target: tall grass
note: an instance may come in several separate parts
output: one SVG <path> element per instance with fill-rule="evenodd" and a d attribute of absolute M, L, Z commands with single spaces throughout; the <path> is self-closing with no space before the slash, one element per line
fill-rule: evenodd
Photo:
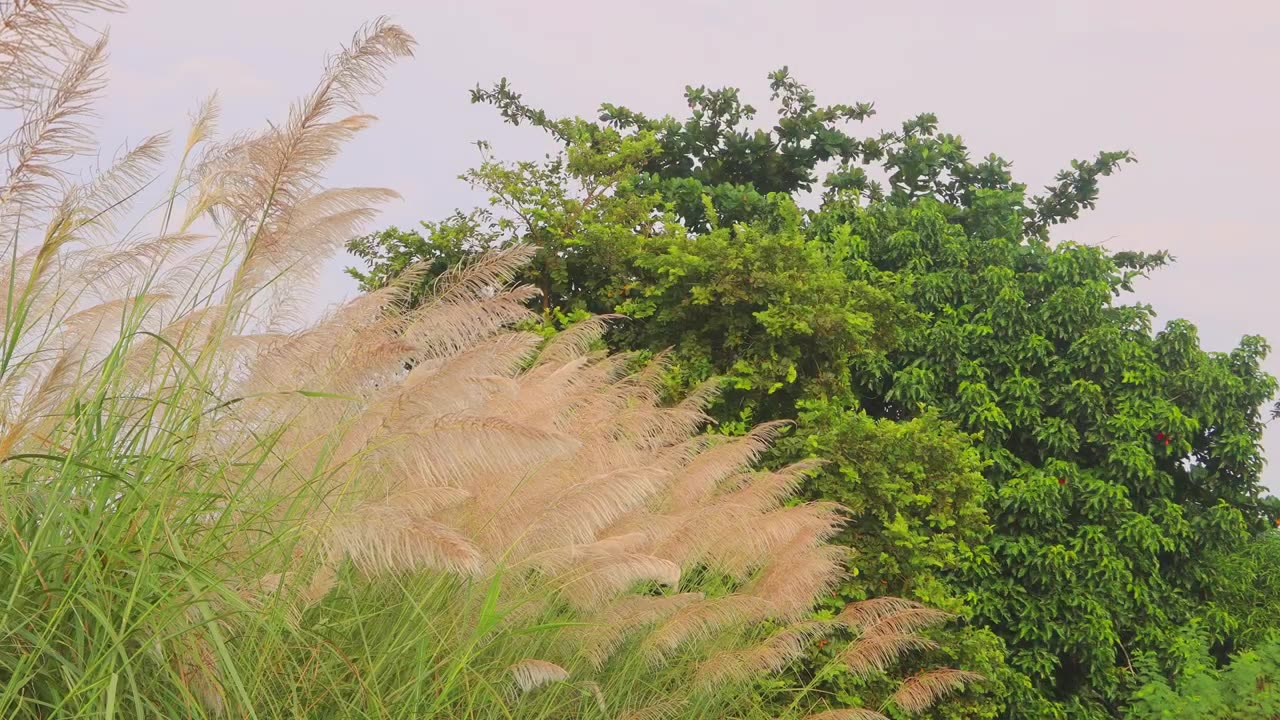
<path fill-rule="evenodd" d="M 411 54 L 414 41 L 396 25 L 376 21 L 331 60 L 316 87 L 268 130 L 215 142 L 216 102 L 200 105 L 171 174 L 159 173 L 170 140 L 149 136 L 84 181 L 72 169 L 95 145 L 84 124 L 101 89 L 106 44 L 81 24 L 95 12 L 118 9 L 110 0 L 0 1 L 0 110 L 18 119 L 3 146 L 9 169 L 0 191 L 4 333 L 0 356 L 0 717 L 18 717 L 690 718 L 757 715 L 752 679 L 780 668 L 821 637 L 853 631 L 838 664 L 843 672 L 878 673 L 903 652 L 929 644 L 912 633 L 946 616 L 904 601 L 882 599 L 852 606 L 838 617 L 812 620 L 808 609 L 838 579 L 845 558 L 825 542 L 840 522 L 835 506 L 787 504 L 808 463 L 768 473 L 750 467 L 779 429 L 771 424 L 733 440 L 698 434 L 709 389 L 673 407 L 659 404 L 661 364 L 591 352 L 603 325 L 589 321 L 548 341 L 516 330 L 533 291 L 510 283 L 529 253 L 517 247 L 446 275 L 421 307 L 406 307 L 413 279 L 347 303 L 306 327 L 295 321 L 312 274 L 393 192 L 375 188 L 325 188 L 321 174 L 345 141 L 371 123 L 358 107 L 391 62 Z M 894 703 L 917 710 L 970 677 L 956 670 L 909 679 Z M 168 188 L 151 207 L 134 207 L 147 188 Z M 837 710 L 822 717 L 874 717 L 871 711 Z M 812 707 L 800 688 L 793 708 Z"/>

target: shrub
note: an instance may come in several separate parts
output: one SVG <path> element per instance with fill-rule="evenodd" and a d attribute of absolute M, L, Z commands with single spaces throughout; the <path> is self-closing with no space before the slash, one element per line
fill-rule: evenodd
<path fill-rule="evenodd" d="M 1238 653 L 1225 668 L 1217 669 L 1202 640 L 1202 654 L 1190 672 L 1172 683 L 1160 676 L 1148 676 L 1148 682 L 1135 693 L 1133 703 L 1127 710 L 1128 716 L 1136 720 L 1269 720 L 1280 715 L 1280 642 L 1260 643 L 1257 649 Z"/>

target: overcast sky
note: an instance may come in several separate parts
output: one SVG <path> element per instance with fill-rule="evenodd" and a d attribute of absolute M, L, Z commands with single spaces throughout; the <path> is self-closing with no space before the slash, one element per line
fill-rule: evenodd
<path fill-rule="evenodd" d="M 506 1 L 134 0 L 129 14 L 111 19 L 111 91 L 101 110 L 106 149 L 150 130 L 185 129 L 186 114 L 212 89 L 221 93 L 226 131 L 282 117 L 289 100 L 311 88 L 326 54 L 377 13 L 389 15 L 420 39 L 419 57 L 393 71 L 385 92 L 368 106 L 382 121 L 356 142 L 330 176 L 335 184 L 392 186 L 406 198 L 385 210 L 384 222 L 408 226 L 478 200 L 456 176 L 478 160 L 473 140 L 490 139 L 502 158 L 534 159 L 550 148 L 536 130 L 504 128 L 490 108 L 469 105 L 467 90 L 507 75 L 528 100 L 556 114 L 591 114 L 602 100 L 617 102 L 654 114 L 681 112 L 684 85 L 737 86 L 761 110 L 769 106 L 766 73 L 785 64 L 825 102 L 874 101 L 883 121 L 895 122 L 924 110 L 937 113 L 945 130 L 962 135 L 975 155 L 996 152 L 1013 161 L 1019 178 L 1038 188 L 1071 160 L 1104 149 L 1132 149 L 1141 161 L 1105 183 L 1100 207 L 1057 237 L 1121 249 L 1169 249 L 1179 261 L 1142 285 L 1138 296 L 1158 308 L 1158 327 L 1175 316 L 1193 320 L 1210 350 L 1228 350 L 1243 334 L 1263 334 L 1280 343 L 1280 319 L 1272 310 L 1271 276 L 1280 257 L 1277 229 L 1280 153 L 1275 131 L 1280 110 L 1280 2 L 1144 2 L 1077 0 L 1053 4 L 1021 0 L 888 2 L 776 0 Z M 335 262 L 325 276 L 324 301 L 336 300 L 354 290 Z M 1280 458 L 1280 427 L 1268 436 L 1269 455 Z M 1279 459 L 1267 474 L 1267 485 L 1280 492 Z M 1269 367 L 1280 374 L 1280 352 Z"/>

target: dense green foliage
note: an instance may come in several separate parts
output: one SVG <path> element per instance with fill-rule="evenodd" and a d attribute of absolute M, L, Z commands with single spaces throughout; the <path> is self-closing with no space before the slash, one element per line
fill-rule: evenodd
<path fill-rule="evenodd" d="M 783 70 L 770 77 L 779 115 L 772 129 L 758 130 L 736 90 L 688 89 L 689 117 L 654 119 L 606 104 L 598 122 L 554 118 L 525 104 L 505 83 L 474 93 L 514 123 L 531 122 L 563 142 L 564 154 L 545 163 L 485 163 L 466 178 L 490 196 L 489 207 L 411 232 L 392 229 L 354 241 L 350 249 L 370 267 L 353 273 L 368 289 L 427 259 L 438 268 L 490 245 L 525 240 L 540 249 L 527 279 L 541 288 L 545 321 L 561 326 L 588 312 L 626 314 L 607 338 L 614 349 L 671 353 L 673 393 L 721 376 L 728 390 L 712 411 L 726 433 L 779 417 L 799 420 L 795 434 L 780 445 L 777 462 L 816 452 L 834 460 L 808 487 L 813 496 L 841 501 L 855 511 L 847 540 L 862 554 L 842 592 L 851 599 L 890 591 L 970 614 L 972 623 L 945 649 L 960 666 L 986 673 L 993 682 L 939 712 L 962 717 L 1088 718 L 1118 715 L 1140 685 L 1135 658 L 1172 677 L 1187 670 L 1183 628 L 1201 626 L 1216 658 L 1253 646 L 1278 619 L 1246 584 L 1248 578 L 1273 577 L 1273 547 L 1254 539 L 1274 511 L 1261 500 L 1260 406 L 1273 395 L 1276 382 L 1259 368 L 1268 346 L 1251 336 L 1230 353 L 1205 352 L 1189 322 L 1173 321 L 1156 333 L 1151 307 L 1121 302 L 1135 279 L 1167 262 L 1166 254 L 1120 252 L 1050 240 L 1050 228 L 1095 205 L 1099 180 L 1133 158 L 1119 151 L 1072 163 L 1042 195 L 1030 196 L 997 155 L 974 161 L 960 137 L 940 132 L 935 117 L 921 114 L 894 131 L 857 136 L 848 125 L 872 115 L 869 104 L 823 107 Z M 836 699 L 857 701 L 862 686 L 851 678 L 823 677 L 818 682 Z M 819 183 L 823 191 L 817 210 L 799 210 Z"/>
<path fill-rule="evenodd" d="M 1222 559 L 1215 568 L 1221 575 L 1219 605 L 1222 616 L 1230 618 L 1233 622 L 1234 631 L 1228 642 L 1219 643 L 1217 658 L 1220 662 L 1225 653 L 1246 648 L 1254 648 L 1276 632 L 1280 615 L 1280 529 L 1254 536 L 1240 551 Z M 1280 517 L 1273 511 L 1271 515 L 1276 526 L 1280 528 Z"/>
<path fill-rule="evenodd" d="M 650 135 L 625 139 L 613 134 L 569 149 L 565 157 L 548 163 L 486 164 L 466 177 L 489 193 L 492 207 L 508 209 L 509 216 L 480 210 L 425 227 L 426 235 L 392 229 L 355 241 L 355 252 L 380 256 L 370 275 L 356 273 L 371 288 L 410 263 L 428 260 L 438 267 L 512 234 L 534 241 L 539 249 L 526 280 L 541 288 L 547 322 L 557 326 L 594 313 L 619 312 L 631 319 L 618 321 L 610 340 L 614 348 L 670 353 L 670 395 L 680 397 L 713 377 L 721 378 L 724 391 L 711 410 L 723 433 L 740 434 L 762 420 L 801 419 L 796 436 L 784 441 L 772 460 L 780 464 L 817 454 L 832 461 L 810 489 L 812 496 L 851 502 L 847 493 L 829 494 L 818 487 L 847 487 L 848 478 L 860 476 L 861 536 L 893 541 L 856 549 L 883 557 L 884 569 L 860 568 L 831 603 L 887 594 L 905 595 L 936 607 L 965 612 L 956 588 L 914 569 L 953 575 L 956 565 L 982 561 L 971 544 L 980 544 L 989 531 L 981 500 L 988 488 L 969 437 L 936 418 L 898 429 L 875 421 L 859 409 L 850 358 L 874 365 L 921 319 L 887 287 L 849 281 L 825 242 L 808 236 L 797 206 L 781 194 L 767 198 L 772 216 L 751 226 L 722 227 L 711 210 L 712 230 L 689 232 L 654 193 L 635 189 L 633 164 L 655 150 Z M 923 658 L 985 673 L 996 685 L 1007 681 L 1001 643 L 988 631 L 971 627 L 950 637 L 945 656 Z M 856 706 L 882 695 L 886 687 L 835 669 L 821 674 L 820 689 Z M 977 688 L 960 702 L 980 704 L 977 716 L 994 716 L 1003 703 Z M 904 468 L 917 474 L 911 481 L 893 472 L 866 471 L 863 466 Z M 915 503 L 903 503 L 904 481 L 920 489 Z M 886 432 L 868 445 L 864 430 L 884 426 Z"/>
<path fill-rule="evenodd" d="M 1204 654 L 1173 684 L 1161 677 L 1155 677 L 1135 693 L 1135 700 L 1127 715 L 1135 720 L 1271 720 L 1280 715 L 1280 643 L 1272 642 L 1261 645 L 1257 650 L 1241 653 L 1233 658 L 1228 666 L 1220 670 L 1215 669 L 1213 659 Z"/>

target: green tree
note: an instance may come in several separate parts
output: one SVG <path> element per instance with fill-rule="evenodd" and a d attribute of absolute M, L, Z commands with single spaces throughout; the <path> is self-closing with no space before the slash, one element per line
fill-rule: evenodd
<path fill-rule="evenodd" d="M 907 336 L 881 373 L 864 376 L 877 415 L 909 417 L 921 404 L 936 407 L 968 431 L 980 434 L 995 492 L 987 506 L 997 527 L 989 547 L 995 560 L 969 579 L 979 617 L 1006 637 L 1013 663 L 1074 716 L 1115 712 L 1134 680 L 1130 657 L 1137 651 L 1160 652 L 1180 626 L 1202 617 L 1215 643 L 1231 643 L 1236 620 L 1223 612 L 1222 601 L 1232 590 L 1214 560 L 1238 552 L 1262 520 L 1258 474 L 1261 470 L 1259 406 L 1274 392 L 1274 381 L 1259 368 L 1267 346 L 1258 338 L 1248 338 L 1231 354 L 1204 353 L 1190 324 L 1178 320 L 1152 335 L 1151 308 L 1113 304 L 1132 272 L 1102 250 L 1000 233 L 986 238 L 949 219 L 951 207 L 929 196 L 904 206 L 829 203 L 813 231 L 834 241 L 856 236 L 869 248 L 861 271 L 898 277 L 914 305 L 931 316 L 926 330 Z M 984 220 L 972 215 L 963 219 L 980 226 Z"/>
<path fill-rule="evenodd" d="M 974 161 L 961 138 L 940 132 L 933 115 L 913 117 L 896 131 L 857 136 L 848 127 L 872 113 L 869 104 L 823 107 L 783 70 L 770 76 L 779 119 L 769 130 L 754 129 L 755 111 L 733 90 L 687 89 L 690 117 L 652 119 L 618 106 L 604 105 L 599 122 L 554 118 L 528 106 L 505 82 L 472 98 L 493 104 L 512 122 L 539 125 L 565 144 L 563 158 L 547 164 L 485 165 L 468 179 L 489 191 L 496 215 L 483 236 L 493 242 L 530 241 L 545 254 L 529 279 L 542 287 L 548 320 L 586 311 L 630 314 L 608 338 L 613 348 L 651 352 L 673 347 L 672 384 L 681 390 L 721 375 L 731 387 L 713 413 L 727 432 L 773 418 L 799 418 L 796 437 L 782 444 L 785 457 L 821 448 L 836 460 L 809 488 L 815 496 L 839 499 L 856 509 L 851 541 L 874 548 L 857 565 L 888 590 L 946 604 L 943 597 L 963 598 L 977 622 L 1000 635 L 1021 680 L 989 666 L 1011 717 L 1101 717 L 1118 714 L 1138 684 L 1133 658 L 1144 657 L 1168 674 L 1181 671 L 1186 656 L 1172 651 L 1183 627 L 1200 622 L 1219 657 L 1254 642 L 1267 624 L 1242 601 L 1238 584 L 1258 562 L 1250 539 L 1267 521 L 1260 485 L 1260 406 L 1274 394 L 1275 381 L 1260 369 L 1266 342 L 1249 336 L 1230 354 L 1203 351 L 1191 324 L 1178 320 L 1153 333 L 1153 308 L 1119 302 L 1134 279 L 1169 261 L 1165 253 L 1113 252 L 1049 240 L 1050 228 L 1095 205 L 1099 180 L 1133 157 L 1113 151 L 1071 165 L 1040 195 L 1031 196 L 997 155 Z M 353 249 L 376 262 L 360 279 L 373 287 L 386 264 L 367 249 L 409 261 L 433 257 L 412 247 L 429 235 L 358 240 Z M 810 212 L 796 206 L 821 184 L 821 204 Z M 843 589 L 853 595 L 878 592 L 862 578 Z M 956 462 L 938 472 L 938 452 Z M 1000 712 L 996 702 L 967 716 Z M 975 459 L 958 450 L 972 438 Z M 828 683 L 837 695 L 857 692 Z"/>
<path fill-rule="evenodd" d="M 1172 683 L 1157 673 L 1148 673 L 1148 681 L 1134 695 L 1134 700 L 1126 715 L 1134 720 L 1270 720 L 1280 715 L 1280 642 L 1263 643 L 1255 650 L 1238 654 L 1222 669 L 1215 669 L 1216 662 L 1204 650 L 1186 674 Z"/>
<path fill-rule="evenodd" d="M 369 270 L 351 272 L 369 290 L 413 264 L 452 259 L 465 242 L 483 246 L 517 239 L 537 245 L 537 257 L 521 280 L 541 288 L 544 319 L 549 327 L 563 327 L 592 313 L 622 313 L 608 338 L 612 348 L 668 354 L 667 388 L 677 398 L 716 378 L 723 390 L 709 409 L 721 433 L 741 434 L 758 422 L 798 419 L 797 429 L 770 458 L 776 464 L 818 455 L 834 460 L 808 490 L 812 498 L 862 472 L 858 466 L 880 452 L 914 474 L 910 481 L 884 471 L 865 474 L 866 501 L 858 503 L 859 541 L 900 535 L 896 542 L 856 547 L 868 557 L 881 558 L 845 583 L 832 603 L 896 593 L 962 614 L 969 612 L 946 578 L 956 575 L 951 563 L 975 561 L 989 525 L 981 502 L 988 488 L 969 436 L 935 419 L 894 430 L 861 412 L 853 383 L 852 358 L 868 365 L 883 364 L 886 352 L 923 321 L 893 287 L 851 280 L 843 270 L 840 249 L 808 235 L 802 213 L 786 193 L 761 197 L 769 216 L 748 225 L 722 225 L 714 208 L 704 208 L 708 230 L 694 232 L 681 223 L 676 209 L 636 173 L 658 148 L 649 132 L 630 136 L 574 121 L 577 137 L 560 157 L 545 163 L 501 164 L 489 158 L 464 178 L 487 194 L 490 209 L 459 215 L 413 232 L 391 229 L 353 241 L 349 249 L 367 261 Z M 982 672 L 997 687 L 1007 680 L 1002 643 L 988 630 L 970 628 L 948 635 L 937 655 L 921 658 Z M 844 705 L 869 705 L 892 688 L 840 671 L 822 674 L 812 698 L 838 696 Z M 1002 708 L 988 684 L 935 711 L 938 717 L 994 717 Z M 953 463 L 930 461 L 928 475 L 905 460 L 912 454 L 948 457 L 929 445 L 937 438 L 947 438 Z M 819 652 L 808 667 L 809 673 L 829 659 Z M 859 434 L 871 428 L 884 429 L 873 439 Z M 918 489 L 914 499 L 903 496 L 910 485 Z M 896 445 L 915 442 L 916 451 Z"/>

